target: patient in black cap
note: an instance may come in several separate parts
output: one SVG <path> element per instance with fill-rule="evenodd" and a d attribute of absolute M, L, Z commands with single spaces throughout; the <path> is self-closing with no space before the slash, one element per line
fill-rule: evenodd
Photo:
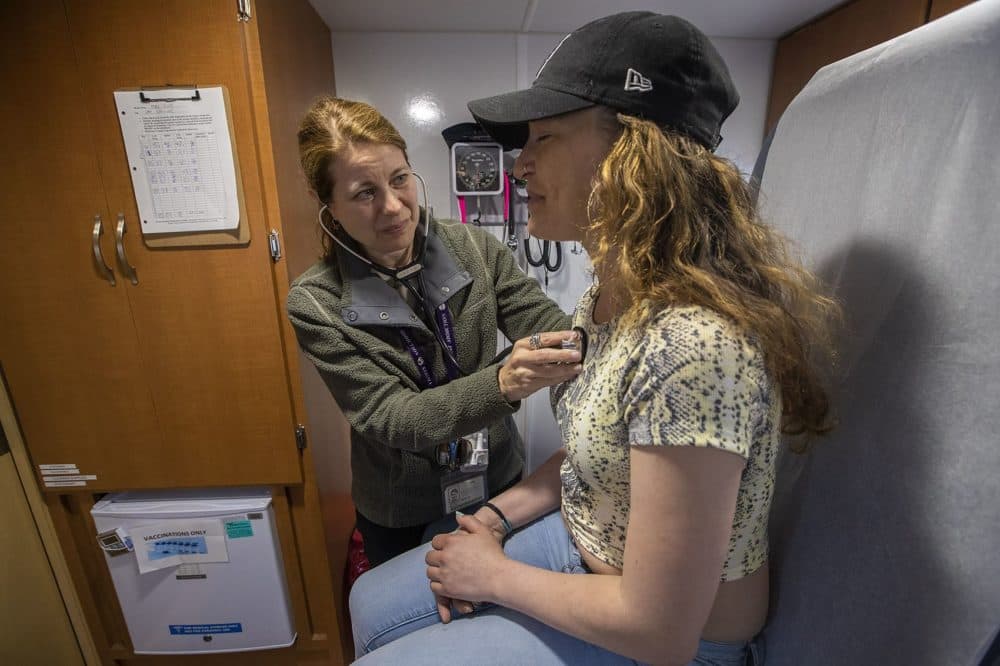
<path fill-rule="evenodd" d="M 683 19 L 646 12 L 625 12 L 594 21 L 566 36 L 545 61 L 530 89 L 468 103 L 476 120 L 506 148 L 522 148 L 513 175 L 527 181 L 530 234 L 539 238 L 581 242 L 591 256 L 596 280 L 577 305 L 573 325 L 585 330 L 589 349 L 580 376 L 551 390 L 563 447 L 529 477 L 458 522 L 460 528 L 361 577 L 350 595 L 355 644 L 361 663 L 635 664 L 744 664 L 764 661 L 758 637 L 766 618 L 768 598 L 767 524 L 779 445 L 784 433 L 806 438 L 830 430 L 829 400 L 822 378 L 831 357 L 830 329 L 839 312 L 810 273 L 789 258 L 779 235 L 759 220 L 748 185 L 732 162 L 714 154 L 723 122 L 739 101 L 725 64 L 707 37 Z"/>

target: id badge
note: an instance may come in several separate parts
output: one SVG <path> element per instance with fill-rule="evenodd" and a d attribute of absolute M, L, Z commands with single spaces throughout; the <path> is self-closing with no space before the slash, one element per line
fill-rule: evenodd
<path fill-rule="evenodd" d="M 442 501 L 445 515 L 466 507 L 486 501 L 488 497 L 488 489 L 485 472 L 474 472 L 452 471 L 444 474 L 441 478 Z"/>

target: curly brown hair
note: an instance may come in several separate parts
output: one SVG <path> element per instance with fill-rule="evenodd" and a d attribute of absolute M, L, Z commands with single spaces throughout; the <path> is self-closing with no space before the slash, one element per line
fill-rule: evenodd
<path fill-rule="evenodd" d="M 841 317 L 839 304 L 826 294 L 815 276 L 790 257 L 784 237 L 759 219 L 752 190 L 735 165 L 687 137 L 638 118 L 608 110 L 600 122 L 620 133 L 598 169 L 588 204 L 590 223 L 587 234 L 593 239 L 591 257 L 597 274 L 614 279 L 629 298 L 622 317 L 624 323 L 638 326 L 664 305 L 699 305 L 728 316 L 761 346 L 769 376 L 781 388 L 784 434 L 808 436 L 828 432 L 832 426 L 827 369 L 834 367 L 833 333 Z"/>

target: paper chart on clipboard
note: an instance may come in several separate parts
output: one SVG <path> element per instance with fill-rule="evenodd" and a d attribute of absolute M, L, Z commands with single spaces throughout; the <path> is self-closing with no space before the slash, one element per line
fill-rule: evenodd
<path fill-rule="evenodd" d="M 240 215 L 235 162 L 223 87 L 167 88 L 151 90 L 118 90 L 114 94 L 126 150 L 143 234 L 231 230 L 239 227 Z"/>

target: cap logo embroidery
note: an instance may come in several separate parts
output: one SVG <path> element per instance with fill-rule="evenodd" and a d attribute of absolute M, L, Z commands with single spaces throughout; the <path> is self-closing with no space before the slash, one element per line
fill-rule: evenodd
<path fill-rule="evenodd" d="M 647 92 L 652 90 L 652 85 L 650 80 L 637 71 L 629 67 L 624 88 L 625 91 L 630 91 Z"/>
<path fill-rule="evenodd" d="M 573 33 L 568 33 L 570 34 L 565 35 L 545 59 L 539 68 L 535 76 L 536 81 L 538 79 L 545 67 L 551 59 L 563 44 Z"/>

